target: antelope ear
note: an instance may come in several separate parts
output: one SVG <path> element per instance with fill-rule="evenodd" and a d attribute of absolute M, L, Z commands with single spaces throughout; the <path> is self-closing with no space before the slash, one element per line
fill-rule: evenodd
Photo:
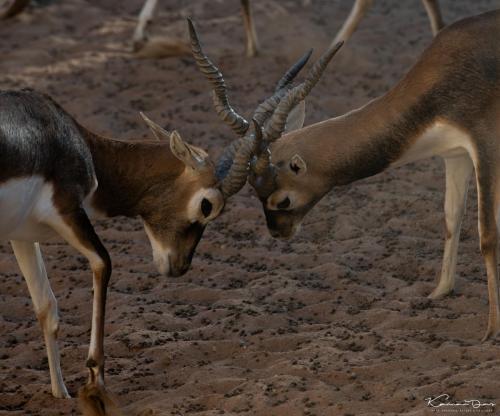
<path fill-rule="evenodd" d="M 184 142 L 178 132 L 174 130 L 170 135 L 170 148 L 173 154 L 186 165 L 194 169 L 198 169 L 203 162 L 203 154 L 197 149 Z"/>
<path fill-rule="evenodd" d="M 295 107 L 288 115 L 286 123 L 285 132 L 288 132 L 302 128 L 305 118 L 305 100 L 301 100 Z"/>
<path fill-rule="evenodd" d="M 143 119 L 150 128 L 153 134 L 157 140 L 167 139 L 170 137 L 170 133 L 154 122 L 150 119 L 142 112 L 140 112 L 140 114 Z"/>
<path fill-rule="evenodd" d="M 289 164 L 290 170 L 298 176 L 299 175 L 303 175 L 307 170 L 307 166 L 306 162 L 302 159 L 302 157 L 297 154 L 295 154 L 291 159 Z"/>

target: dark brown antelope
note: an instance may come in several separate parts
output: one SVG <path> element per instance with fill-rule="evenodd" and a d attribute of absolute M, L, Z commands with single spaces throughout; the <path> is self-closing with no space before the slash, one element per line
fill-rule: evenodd
<path fill-rule="evenodd" d="M 384 95 L 349 113 L 282 135 L 286 130 L 287 122 L 285 114 L 303 99 L 298 89 L 293 89 L 279 102 L 272 117 L 265 126 L 259 150 L 251 165 L 250 182 L 261 200 L 270 232 L 275 237 L 290 238 L 297 230 L 305 214 L 328 192 L 336 185 L 344 185 L 376 174 L 390 168 L 435 155 L 441 156 L 445 160 L 446 172 L 445 220 L 447 229 L 442 269 L 438 285 L 430 295 L 434 300 L 453 291 L 461 220 L 464 212 L 468 185 L 474 170 L 478 192 L 478 207 L 480 247 L 486 266 L 488 280 L 489 318 L 484 340 L 496 335 L 500 329 L 500 299 L 497 260 L 499 214 L 500 208 L 500 172 L 497 162 L 500 158 L 500 47 L 498 40 L 500 33 L 500 10 L 462 20 L 442 30 L 405 77 Z"/>

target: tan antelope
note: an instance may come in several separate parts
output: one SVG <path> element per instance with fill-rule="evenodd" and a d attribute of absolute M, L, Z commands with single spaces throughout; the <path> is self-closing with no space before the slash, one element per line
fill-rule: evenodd
<path fill-rule="evenodd" d="M 486 266 L 488 282 L 489 318 L 484 340 L 496 335 L 500 329 L 500 298 L 497 267 L 498 229 L 500 221 L 500 169 L 497 162 L 500 158 L 500 28 L 500 11 L 494 11 L 457 22 L 441 31 L 406 76 L 384 95 L 349 113 L 287 133 L 291 129 L 302 125 L 304 118 L 301 87 L 292 88 L 284 97 L 278 97 L 268 109 L 273 115 L 264 125 L 263 137 L 251 165 L 249 180 L 261 200 L 270 234 L 278 238 L 290 238 L 296 233 L 306 213 L 328 192 L 337 185 L 344 185 L 398 166 L 435 155 L 444 158 L 446 169 L 446 185 L 445 206 L 446 236 L 442 268 L 438 285 L 429 296 L 434 300 L 453 291 L 460 229 L 470 179 L 474 170 L 478 192 L 478 208 L 480 247 Z M 291 119 L 286 117 L 293 107 L 300 108 Z"/>
<path fill-rule="evenodd" d="M 193 54 L 198 65 L 214 84 L 214 101 L 218 113 L 240 136 L 239 140 L 225 149 L 215 166 L 210 161 L 206 152 L 183 141 L 176 131 L 169 133 L 142 114 L 156 140 L 121 140 L 102 137 L 86 129 L 49 97 L 33 90 L 7 91 L 0 92 L 0 210 L 0 231 L 4 240 L 10 240 L 18 263 L 27 283 L 35 311 L 41 325 L 46 343 L 53 395 L 62 398 L 69 396 L 62 377 L 57 341 L 59 322 L 57 304 L 48 280 L 39 243 L 55 235 L 59 235 L 89 260 L 93 275 L 94 292 L 91 335 L 87 364 L 89 371 L 88 393 L 93 397 L 104 385 L 104 322 L 107 285 L 111 274 L 111 262 L 108 253 L 93 228 L 89 218 L 123 216 L 141 218 L 152 247 L 155 264 L 161 274 L 179 276 L 188 270 L 193 254 L 207 224 L 219 215 L 227 199 L 246 183 L 249 162 L 261 140 L 260 129 L 249 128 L 248 123 L 236 114 L 229 104 L 222 75 L 202 54 L 192 22 L 190 22 Z M 280 83 L 281 90 L 285 91 L 293 79 L 306 63 L 310 54 L 306 54 L 286 72 Z M 307 79 L 313 82 L 321 75 L 317 70 Z"/>

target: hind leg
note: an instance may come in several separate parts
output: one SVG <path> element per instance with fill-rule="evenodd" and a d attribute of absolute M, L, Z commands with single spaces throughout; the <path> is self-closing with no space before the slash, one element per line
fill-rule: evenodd
<path fill-rule="evenodd" d="M 441 273 L 438 285 L 428 297 L 432 299 L 436 299 L 445 296 L 453 290 L 455 283 L 455 273 L 460 232 L 461 224 L 465 209 L 469 182 L 472 174 L 473 166 L 472 161 L 468 155 L 444 159 L 446 168 L 445 214 L 446 230 L 446 238 Z"/>
<path fill-rule="evenodd" d="M 480 249 L 486 266 L 488 286 L 489 313 L 487 330 L 483 338 L 483 341 L 495 336 L 500 332 L 500 296 L 498 274 L 498 219 L 499 197 L 496 187 L 496 176 L 488 171 L 483 171 L 489 168 L 485 167 L 482 172 L 476 172 L 477 176 L 478 190 L 478 208 L 480 245 Z"/>
<path fill-rule="evenodd" d="M 52 393 L 56 398 L 68 398 L 70 397 L 64 383 L 60 366 L 60 357 L 57 342 L 57 335 L 59 327 L 59 319 L 56 299 L 51 289 L 38 243 L 21 241 L 11 241 L 12 248 L 22 273 L 26 281 L 31 296 L 34 309 L 41 326 L 44 336 L 47 353 L 51 379 Z"/>

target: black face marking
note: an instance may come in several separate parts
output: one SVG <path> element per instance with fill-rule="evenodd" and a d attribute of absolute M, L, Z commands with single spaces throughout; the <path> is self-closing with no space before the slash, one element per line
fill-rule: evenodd
<path fill-rule="evenodd" d="M 211 214 L 213 207 L 212 203 L 208 200 L 205 198 L 203 198 L 201 205 L 201 210 L 205 218 L 209 217 L 210 213 Z"/>
<path fill-rule="evenodd" d="M 286 209 L 290 206 L 290 200 L 287 196 L 284 200 L 277 204 L 277 208 L 281 210 Z"/>

